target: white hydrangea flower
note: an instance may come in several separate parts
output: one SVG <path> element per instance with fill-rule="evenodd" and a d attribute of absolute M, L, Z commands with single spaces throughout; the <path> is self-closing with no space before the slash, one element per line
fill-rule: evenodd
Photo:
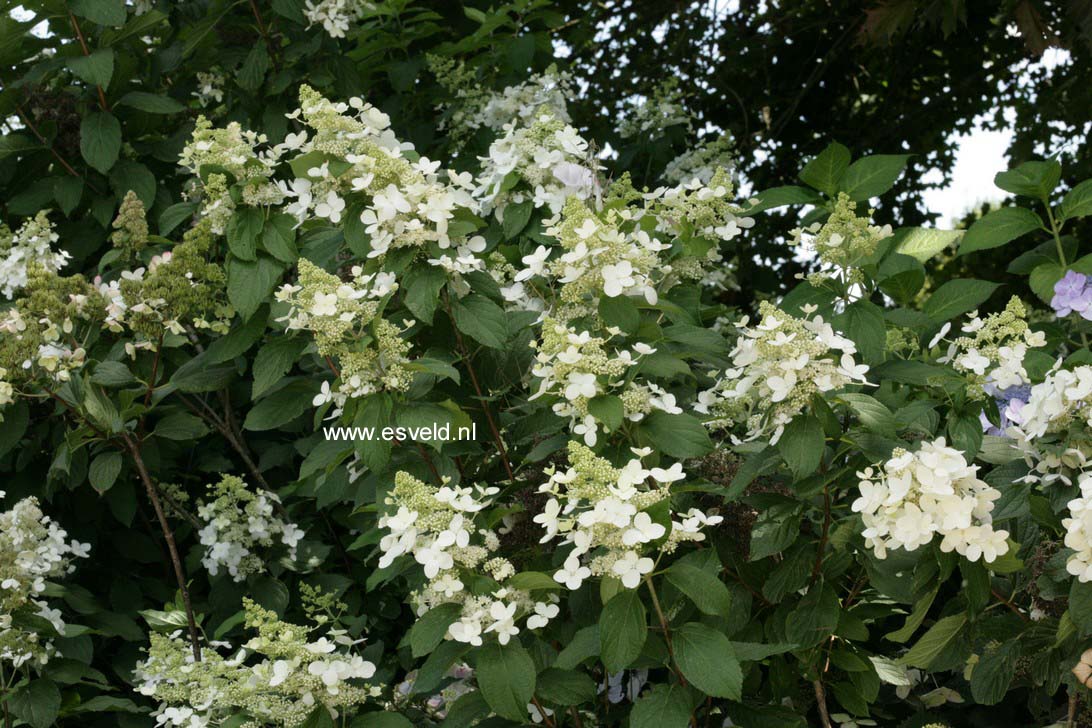
<path fill-rule="evenodd" d="M 922 443 L 921 448 L 913 453 L 898 448 L 877 472 L 870 467 L 858 474 L 860 495 L 852 505 L 852 510 L 862 514 L 865 542 L 879 558 L 884 558 L 889 549 L 915 550 L 931 542 L 938 533 L 942 538 L 940 549 L 945 552 L 955 551 L 972 561 L 982 560 L 991 563 L 1008 552 L 1008 531 L 994 529 L 991 524 L 994 503 L 1002 494 L 977 477 L 977 466 L 968 464 L 962 452 L 948 446 L 942 437 L 934 441 Z"/>

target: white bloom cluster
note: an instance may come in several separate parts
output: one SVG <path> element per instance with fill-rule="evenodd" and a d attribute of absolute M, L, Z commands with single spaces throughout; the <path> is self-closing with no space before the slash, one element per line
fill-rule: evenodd
<path fill-rule="evenodd" d="M 65 625 L 59 609 L 51 607 L 45 596 L 47 580 L 63 576 L 74 570 L 73 560 L 88 557 L 90 545 L 68 540 L 67 532 L 42 512 L 36 498 L 28 497 L 19 501 L 10 509 L 0 514 L 0 659 L 17 669 L 25 664 L 41 666 L 49 660 L 53 650 L 52 641 L 28 625 L 28 617 L 36 617 L 48 621 L 59 636 L 65 635 Z"/>
<path fill-rule="evenodd" d="M 1057 369 L 1049 373 L 1042 382 L 1031 387 L 1029 400 L 1018 412 L 1020 423 L 1008 431 L 1033 468 L 1028 480 L 1048 483 L 1059 480 L 1067 485 L 1071 484 L 1073 474 L 1086 468 L 1088 464 L 1088 455 L 1092 450 L 1092 366 L 1082 365 L 1071 370 Z"/>
<path fill-rule="evenodd" d="M 808 275 L 798 274 L 801 279 L 805 277 L 814 285 L 820 285 L 827 280 L 836 280 L 848 285 L 862 283 L 863 274 L 859 267 L 875 253 L 880 242 L 894 234 L 890 224 L 879 226 L 873 224 L 870 215 L 860 216 L 856 214 L 856 203 L 845 193 L 839 193 L 830 216 L 821 224 L 816 222 L 803 229 L 798 228 L 791 231 L 790 245 L 800 246 L 815 254 L 821 265 L 820 271 Z"/>
<path fill-rule="evenodd" d="M 838 333 L 820 317 L 796 318 L 782 311 L 769 302 L 760 304 L 760 321 L 751 327 L 746 316 L 736 325 L 740 335 L 731 354 L 734 367 L 726 371 L 711 389 L 699 393 L 695 410 L 712 418 L 709 425 L 713 427 L 741 427 L 745 429 L 745 440 L 751 440 L 769 435 L 773 444 L 777 442 L 787 424 L 808 406 L 813 395 L 840 389 L 854 382 L 866 383 L 867 366 L 857 364 L 852 356 L 856 351 L 854 343 Z M 804 310 L 809 316 L 815 309 L 810 308 Z M 733 434 L 733 441 L 741 441 Z"/>
<path fill-rule="evenodd" d="M 554 66 L 541 73 L 533 75 L 526 81 L 515 86 L 506 87 L 501 93 L 489 93 L 465 119 L 465 124 L 470 128 L 484 127 L 497 132 L 502 131 L 505 125 L 511 123 L 522 124 L 529 123 L 536 117 L 547 114 L 558 120 L 567 124 L 571 122 L 567 108 L 568 101 L 573 97 L 570 74 L 558 71 Z"/>
<path fill-rule="evenodd" d="M 912 551 L 931 542 L 936 534 L 943 536 L 940 547 L 943 552 L 955 551 L 972 561 L 982 560 L 989 563 L 1008 552 L 1008 531 L 994 529 L 991 524 L 994 503 L 1002 494 L 977 477 L 977 466 L 968 464 L 962 452 L 948 446 L 943 438 L 923 443 L 918 451 L 912 452 L 897 448 L 877 473 L 871 466 L 859 474 L 860 497 L 852 503 L 852 510 L 862 514 L 865 542 L 879 558 L 885 558 L 887 550 L 901 548 Z"/>
<path fill-rule="evenodd" d="M 443 486 L 433 487 L 404 472 L 397 472 L 393 488 L 384 501 L 391 511 L 380 518 L 379 527 L 388 531 L 380 540 L 380 569 L 389 566 L 399 557 L 409 554 L 422 566 L 426 584 L 410 596 L 419 616 L 442 604 L 453 603 L 461 605 L 461 615 L 448 628 L 446 638 L 481 646 L 485 635 L 493 632 L 502 646 L 520 632 L 519 621 L 523 619 L 528 630 L 546 626 L 560 612 L 555 599 L 534 600 L 527 591 L 504 584 L 515 574 L 515 568 L 507 559 L 494 555 L 500 546 L 499 536 L 493 530 L 474 526 L 475 516 L 489 506 L 499 488 Z M 463 580 L 472 577 L 479 581 L 482 574 L 486 576 L 487 590 L 472 589 Z"/>
<path fill-rule="evenodd" d="M 219 104 L 223 98 L 223 90 L 225 83 L 225 78 L 223 72 L 217 68 L 207 72 L 201 71 L 196 72 L 197 90 L 192 93 L 202 107 L 206 107 L 212 104 Z"/>
<path fill-rule="evenodd" d="M 307 0 L 303 9 L 303 13 L 310 25 L 320 24 L 328 35 L 333 38 L 341 38 L 345 37 L 351 23 L 357 21 L 366 10 L 375 9 L 375 4 L 361 0 Z"/>
<path fill-rule="evenodd" d="M 471 194 L 474 178 L 469 174 L 440 169 L 440 164 L 414 154 L 412 144 L 400 142 L 391 130 L 389 116 L 356 97 L 347 103 L 333 103 L 305 85 L 300 92 L 301 108 L 288 116 L 301 118 L 314 131 L 290 135 L 280 149 L 299 153 L 290 163 L 297 178 L 281 188 L 293 201 L 286 210 L 302 221 L 313 215 L 337 225 L 346 213 L 348 203 L 361 206 L 360 218 L 370 239 L 369 257 L 383 256 L 393 247 L 419 247 L 434 241 L 442 250 L 451 247 L 455 234 L 448 230 L 459 209 L 474 214 L 478 207 Z"/>
<path fill-rule="evenodd" d="M 50 246 L 60 239 L 44 211 L 40 211 L 33 219 L 27 221 L 13 233 L 6 225 L 0 224 L 0 290 L 6 298 L 11 299 L 15 292 L 27 285 L 27 265 L 33 263 L 50 272 L 57 272 L 71 257 L 67 251 L 53 251 Z"/>
<path fill-rule="evenodd" d="M 530 200 L 536 208 L 545 207 L 552 212 L 559 212 L 568 198 L 574 196 L 583 201 L 601 194 L 594 159 L 589 157 L 589 144 L 575 128 L 549 113 L 542 113 L 528 126 L 510 123 L 503 126 L 504 134 L 492 143 L 486 156 L 481 158 L 482 168 L 474 193 L 486 214 L 495 210 L 502 219 L 506 206 Z"/>
<path fill-rule="evenodd" d="M 705 184 L 709 184 L 718 171 L 723 170 L 731 176 L 737 165 L 735 146 L 731 136 L 723 135 L 698 145 L 680 154 L 667 164 L 662 175 L 663 179 L 672 184 L 686 183 L 696 179 Z"/>
<path fill-rule="evenodd" d="M 656 349 L 639 342 L 630 349 L 607 350 L 608 340 L 577 329 L 549 316 L 543 322 L 541 342 L 532 343 L 536 349 L 535 364 L 530 373 L 539 380 L 537 391 L 529 398 L 533 400 L 545 396 L 558 397 L 551 409 L 559 416 L 569 418 L 576 434 L 582 435 L 589 446 L 594 446 L 601 423 L 589 411 L 589 402 L 600 394 L 620 394 L 624 414 L 630 421 L 638 421 L 655 408 L 675 413 L 681 411 L 676 405 L 674 396 L 661 390 L 653 384 L 643 385 L 626 381 L 625 373 L 639 362 L 640 357 L 655 353 Z"/>
<path fill-rule="evenodd" d="M 66 339 L 73 329 L 73 322 L 69 319 L 56 323 L 43 319 L 47 325 L 34 331 L 38 336 L 38 342 L 25 354 L 29 355 L 21 363 L 22 370 L 29 370 L 36 365 L 53 381 L 63 383 L 71 380 L 73 372 L 82 368 L 86 361 L 86 351 L 83 347 L 70 345 Z M 12 342 L 20 342 L 28 330 L 28 322 L 18 308 L 8 309 L 0 322 L 0 333 L 9 336 Z"/>
<path fill-rule="evenodd" d="M 980 318 L 976 310 L 968 315 L 968 322 L 962 326 L 963 335 L 951 341 L 946 354 L 938 360 L 942 363 L 949 363 L 958 371 L 968 377 L 972 385 L 968 392 L 972 398 L 981 398 L 987 394 L 1030 383 L 1024 364 L 1024 360 L 1030 348 L 1046 346 L 1045 333 L 1031 330 L 1026 321 L 1026 308 L 1017 297 L 1013 297 L 1003 311 Z M 930 348 L 937 345 L 950 331 L 951 324 L 947 323 L 930 343 Z"/>
<path fill-rule="evenodd" d="M 206 524 L 199 532 L 200 543 L 206 548 L 202 561 L 210 575 L 216 576 L 223 568 L 236 581 L 244 581 L 248 576 L 265 571 L 267 556 L 259 553 L 260 549 L 273 547 L 278 542 L 287 548 L 288 559 L 294 559 L 297 544 L 304 534 L 296 524 L 287 522 L 274 512 L 280 500 L 274 493 L 251 491 L 240 477 L 224 475 L 220 482 L 208 487 L 212 499 L 199 505 L 197 514 Z"/>
<path fill-rule="evenodd" d="M 707 183 L 696 177 L 672 187 L 661 187 L 644 195 L 648 212 L 656 221 L 656 230 L 676 236 L 693 235 L 712 241 L 730 241 L 754 225 L 754 219 L 745 215 L 743 208 L 732 202 L 734 186 L 727 170 L 722 168 L 715 171 Z M 710 261 L 719 263 L 719 257 L 711 254 Z"/>
<path fill-rule="evenodd" d="M 195 662 L 189 642 L 180 637 L 180 631 L 170 635 L 152 633 L 147 659 L 137 664 L 134 673 L 140 694 L 158 699 L 161 703 L 153 714 L 157 726 L 184 728 L 211 728 L 238 714 L 246 714 L 251 719 L 242 726 L 299 726 L 320 705 L 336 720 L 340 710 L 360 705 L 379 694 L 379 687 L 364 682 L 375 675 L 376 665 L 349 651 L 360 640 L 353 640 L 344 630 L 329 629 L 324 636 L 312 640 L 309 628 L 281 621 L 275 614 L 244 598 L 245 626 L 259 633 L 228 659 L 211 647 L 231 651 L 231 645 L 222 642 L 210 643 L 202 653 L 202 662 Z"/>
<path fill-rule="evenodd" d="M 1074 551 L 1067 561 L 1067 571 L 1078 578 L 1081 582 L 1092 582 L 1092 472 L 1083 472 L 1079 475 L 1078 482 L 1081 495 L 1068 503 L 1070 517 L 1063 519 L 1062 523 L 1066 530 L 1064 545 Z"/>
<path fill-rule="evenodd" d="M 654 139 L 662 136 L 663 131 L 673 126 L 684 125 L 689 128 L 692 124 L 692 116 L 683 103 L 683 94 L 678 87 L 678 80 L 671 76 L 659 84 L 648 97 L 640 97 L 634 100 L 622 118 L 619 128 L 619 134 L 625 138 L 641 136 L 643 140 Z"/>
<path fill-rule="evenodd" d="M 619 470 L 580 443 L 570 441 L 568 447 L 570 467 L 564 470 L 553 468 L 546 470 L 550 480 L 540 486 L 539 492 L 550 496 L 543 510 L 532 519 L 546 531 L 540 543 L 547 543 L 560 535 L 563 545 L 573 545 L 562 567 L 554 575 L 555 580 L 574 591 L 590 576 L 611 576 L 620 580 L 625 587 L 632 589 L 656 566 L 654 559 L 644 554 L 650 545 L 659 553 L 671 553 L 682 541 L 704 541 L 703 527 L 720 523 L 723 517 L 692 509 L 684 514 L 674 514 L 670 508 L 670 484 L 685 479 L 681 464 L 676 463 L 667 468 L 645 468 L 640 459 L 651 454 L 651 449 L 634 450 L 635 457 Z"/>

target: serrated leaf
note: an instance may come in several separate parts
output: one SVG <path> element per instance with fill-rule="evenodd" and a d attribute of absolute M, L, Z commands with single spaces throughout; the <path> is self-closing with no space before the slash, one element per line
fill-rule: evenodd
<path fill-rule="evenodd" d="M 848 194 L 852 200 L 860 202 L 879 196 L 888 191 L 902 173 L 910 156 L 905 154 L 897 155 L 874 155 L 862 158 L 849 165 L 839 183 L 840 190 Z"/>
<path fill-rule="evenodd" d="M 536 686 L 536 676 L 535 665 L 527 651 L 515 640 L 503 646 L 496 642 L 489 642 L 479 649 L 476 673 L 478 685 L 489 706 L 500 716 L 521 723 L 527 718 L 527 705 L 531 702 Z"/>
<path fill-rule="evenodd" d="M 1027 233 L 1040 228 L 1042 224 L 1038 215 L 1031 211 L 1020 207 L 1005 207 L 988 213 L 974 223 L 961 240 L 959 248 L 960 255 L 980 250 L 996 248 L 1004 245 Z"/>
<path fill-rule="evenodd" d="M 639 655 L 647 637 L 647 615 L 637 590 L 623 589 L 609 600 L 604 607 L 599 620 L 600 654 L 604 664 L 610 672 L 619 672 L 633 662 Z"/>
<path fill-rule="evenodd" d="M 806 164 L 799 174 L 799 179 L 814 188 L 833 196 L 837 191 L 839 182 L 849 166 L 851 155 L 848 149 L 844 145 L 834 142 L 827 146 L 819 155 Z"/>
<path fill-rule="evenodd" d="M 117 161 L 121 145 L 121 125 L 111 113 L 96 111 L 85 116 L 81 124 L 80 133 L 80 145 L 81 155 L 88 164 L 105 175 Z"/>

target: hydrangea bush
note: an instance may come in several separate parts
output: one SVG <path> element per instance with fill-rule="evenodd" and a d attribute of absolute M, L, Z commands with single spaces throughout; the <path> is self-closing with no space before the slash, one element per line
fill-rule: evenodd
<path fill-rule="evenodd" d="M 385 112 L 365 99 L 328 97 L 304 83 L 277 139 L 212 111 L 223 95 L 214 76 L 200 76 L 193 105 L 203 108 L 174 156 L 185 199 L 163 206 L 120 179 L 107 252 L 76 263 L 48 208 L 0 231 L 0 462 L 12 478 L 0 523 L 0 696 L 6 725 L 227 727 L 591 726 L 1092 726 L 1092 359 L 1088 347 L 1091 261 L 1068 230 L 1092 211 L 1092 180 L 1064 187 L 1057 160 L 1030 161 L 997 176 L 996 185 L 1017 197 L 960 232 L 877 224 L 906 155 L 852 156 L 836 142 L 800 167 L 799 184 L 740 195 L 729 137 L 703 142 L 662 166 L 657 187 L 636 186 L 624 166 L 575 128 L 568 107 L 577 91 L 556 66 L 492 91 L 467 67 L 440 55 L 429 60 L 447 93 L 428 120 L 454 140 L 487 136 L 480 158 L 457 148 L 445 160 L 424 157 Z M 736 261 L 751 255 L 773 208 L 799 213 L 799 227 L 776 243 L 795 250 L 812 272 L 744 308 L 726 306 Z M 670 82 L 618 124 L 624 138 L 692 132 L 679 89 Z M 1031 296 L 990 281 L 940 276 L 945 259 L 989 248 L 1009 257 Z M 335 39 L 378 11 L 370 2 L 306 2 L 303 19 Z"/>

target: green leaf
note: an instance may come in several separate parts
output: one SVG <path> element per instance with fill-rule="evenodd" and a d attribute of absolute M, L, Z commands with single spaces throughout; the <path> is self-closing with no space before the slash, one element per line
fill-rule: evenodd
<path fill-rule="evenodd" d="M 1031 272 L 1029 278 L 1029 285 L 1032 290 L 1040 299 L 1049 304 L 1053 298 L 1055 285 L 1065 275 L 1066 269 L 1060 263 L 1049 262 L 1036 266 Z"/>
<path fill-rule="evenodd" d="M 248 91 L 254 92 L 260 88 L 271 65 L 270 57 L 264 43 L 257 43 L 252 47 L 237 74 L 237 79 L 239 86 Z"/>
<path fill-rule="evenodd" d="M 959 249 L 961 255 L 979 250 L 990 249 L 1002 246 L 1029 232 L 1039 229 L 1043 223 L 1038 215 L 1031 211 L 1020 207 L 1005 207 L 988 213 L 974 223 L 962 238 Z"/>
<path fill-rule="evenodd" d="M 489 299 L 479 294 L 471 294 L 453 303 L 452 310 L 454 321 L 458 329 L 480 343 L 490 348 L 502 349 L 507 339 L 507 330 L 504 312 L 499 306 Z"/>
<path fill-rule="evenodd" d="M 91 419 L 109 433 L 120 432 L 123 426 L 123 422 L 113 401 L 98 387 L 91 386 L 86 388 L 83 405 Z"/>
<path fill-rule="evenodd" d="M 677 683 L 658 685 L 637 700 L 632 709 L 629 722 L 630 728 L 686 728 L 690 726 L 691 700 L 687 689 Z"/>
<path fill-rule="evenodd" d="M 476 671 L 478 685 L 489 706 L 500 716 L 523 724 L 528 715 L 526 706 L 530 703 L 535 691 L 536 683 L 535 665 L 529 654 L 518 642 L 514 640 L 503 646 L 498 643 L 490 641 L 479 650 Z"/>
<path fill-rule="evenodd" d="M 121 471 L 122 465 L 122 458 L 120 453 L 115 451 L 109 451 L 100 454 L 92 460 L 88 470 L 88 478 L 91 485 L 101 495 L 112 487 Z"/>
<path fill-rule="evenodd" d="M 233 366 L 209 366 L 208 361 L 203 357 L 199 356 L 192 359 L 180 367 L 171 378 L 171 384 L 181 391 L 187 393 L 194 393 L 211 391 L 223 388 L 233 377 L 235 370 Z"/>
<path fill-rule="evenodd" d="M 413 684 L 412 692 L 416 694 L 430 695 L 434 694 L 451 667 L 471 649 L 470 645 L 452 640 L 440 642 L 431 652 L 419 670 Z"/>
<path fill-rule="evenodd" d="M 253 384 L 251 398 L 256 399 L 281 379 L 291 368 L 307 345 L 307 340 L 302 337 L 292 338 L 285 337 L 275 339 L 266 344 L 258 351 L 253 364 Z"/>
<path fill-rule="evenodd" d="M 945 322 L 977 308 L 987 300 L 999 286 L 999 284 L 972 279 L 953 279 L 944 284 L 931 295 L 923 307 L 923 312 L 938 324 Z"/>
<path fill-rule="evenodd" d="M 163 115 L 175 114 L 184 110 L 185 106 L 172 98 L 150 93 L 138 91 L 131 91 L 123 96 L 118 100 L 117 105 L 126 106 L 147 113 Z"/>
<path fill-rule="evenodd" d="M 588 412 L 592 415 L 608 429 L 612 431 L 621 427 L 624 417 L 624 407 L 620 398 L 616 396 L 603 394 L 588 401 Z"/>
<path fill-rule="evenodd" d="M 260 339 L 266 330 L 267 316 L 254 316 L 240 325 L 234 325 L 227 334 L 215 340 L 208 348 L 206 352 L 206 359 L 213 364 L 217 364 L 232 360 L 249 350 L 252 345 Z"/>
<path fill-rule="evenodd" d="M 125 386 L 135 383 L 136 379 L 124 363 L 113 361 L 105 361 L 97 364 L 91 377 L 91 383 L 112 388 Z"/>
<path fill-rule="evenodd" d="M 895 252 L 915 258 L 923 263 L 956 243 L 963 234 L 963 231 L 941 230 L 930 228 L 901 228 L 896 230 L 893 239 L 893 248 Z"/>
<path fill-rule="evenodd" d="M 309 381 L 295 381 L 259 401 L 248 413 L 243 424 L 243 428 L 250 431 L 266 431 L 281 427 L 310 409 L 315 392 L 315 385 Z"/>
<path fill-rule="evenodd" d="M 1017 660 L 1019 656 L 1017 643 L 1010 642 L 993 651 L 983 654 L 973 670 L 970 682 L 971 692 L 975 702 L 981 705 L 994 705 L 1000 702 L 1005 696 L 1013 679 Z"/>
<path fill-rule="evenodd" d="M 227 264 L 228 290 L 229 301 L 244 319 L 250 318 L 257 310 L 261 304 L 267 300 L 280 280 L 283 270 L 282 265 L 270 257 L 259 254 L 256 260 L 250 261 L 229 257 Z"/>
<path fill-rule="evenodd" d="M 208 428 L 202 420 L 196 416 L 187 412 L 176 412 L 159 420 L 152 434 L 166 439 L 178 441 L 188 441 L 197 439 L 208 433 Z"/>
<path fill-rule="evenodd" d="M 228 246 L 232 254 L 238 258 L 247 261 L 254 261 L 256 257 L 257 239 L 262 230 L 265 223 L 264 213 L 260 208 L 243 207 L 236 210 L 227 226 L 226 235 Z"/>
<path fill-rule="evenodd" d="M 124 25 L 127 18 L 123 0 L 70 0 L 68 4 L 69 9 L 77 15 L 100 25 L 115 27 Z"/>
<path fill-rule="evenodd" d="M 441 643 L 450 625 L 460 617 L 462 609 L 461 605 L 456 603 L 445 603 L 431 609 L 419 618 L 407 634 L 413 657 L 418 658 L 430 653 Z"/>
<path fill-rule="evenodd" d="M 898 429 L 899 424 L 891 410 L 870 395 L 854 393 L 845 393 L 838 397 L 849 405 L 857 415 L 863 425 L 872 432 L 884 436 L 893 437 Z"/>
<path fill-rule="evenodd" d="M 852 200 L 860 202 L 879 196 L 888 191 L 902 173 L 910 156 L 904 154 L 900 155 L 875 155 L 862 158 L 852 163 L 846 170 L 839 183 L 840 190 L 848 194 Z"/>
<path fill-rule="evenodd" d="M 821 461 L 825 445 L 825 435 L 822 425 L 814 415 L 799 415 L 788 424 L 777 444 L 778 451 L 792 472 L 795 479 L 799 480 L 814 472 Z"/>
<path fill-rule="evenodd" d="M 267 222 L 261 232 L 260 241 L 263 249 L 281 262 L 292 264 L 298 260 L 299 256 L 295 241 L 296 234 L 295 225 L 295 220 L 291 215 L 281 214 L 273 215 Z"/>
<path fill-rule="evenodd" d="M 902 664 L 927 670 L 930 665 L 956 635 L 961 631 L 967 620 L 967 615 L 962 613 L 939 619 L 900 660 Z"/>
<path fill-rule="evenodd" d="M 312 711 L 298 728 L 335 728 L 335 724 L 328 710 L 325 706 L 320 705 Z"/>
<path fill-rule="evenodd" d="M 871 365 L 875 365 L 883 359 L 886 343 L 886 324 L 881 307 L 867 300 L 859 300 L 847 306 L 845 310 L 838 319 L 838 328 L 856 344 L 858 349 L 858 358 Z"/>
<path fill-rule="evenodd" d="M 402 282 L 405 291 L 404 302 L 407 308 L 419 319 L 429 324 L 433 323 L 434 312 L 439 300 L 439 294 L 447 280 L 444 271 L 436 266 L 417 266 L 409 270 Z"/>
<path fill-rule="evenodd" d="M 647 637 L 647 622 L 645 609 L 636 590 L 623 589 L 607 602 L 602 611 L 599 621 L 600 653 L 602 661 L 609 671 L 613 673 L 619 672 L 631 664 L 640 654 Z"/>
<path fill-rule="evenodd" d="M 367 713 L 356 718 L 350 723 L 351 728 L 414 728 L 414 724 L 408 719 L 402 715 L 395 712 L 388 711 L 384 712 Z"/>
<path fill-rule="evenodd" d="M 824 582 L 820 581 L 812 584 L 807 593 L 790 614 L 786 624 L 786 636 L 788 640 L 806 648 L 815 646 L 831 635 L 837 626 L 840 613 L 840 604 L 835 590 Z"/>
<path fill-rule="evenodd" d="M 78 56 L 70 58 L 67 65 L 69 69 L 79 78 L 89 84 L 100 86 L 104 89 L 108 87 L 114 71 L 114 54 L 112 50 L 102 49 L 85 56 Z"/>
<path fill-rule="evenodd" d="M 1074 625 L 1079 631 L 1082 636 L 1092 634 L 1092 582 L 1084 582 L 1074 579 L 1069 592 L 1068 613 Z"/>
<path fill-rule="evenodd" d="M 60 207 L 63 213 L 67 216 L 77 207 L 82 197 L 84 185 L 82 179 L 70 176 L 59 177 L 54 183 L 53 188 L 54 198 Z"/>
<path fill-rule="evenodd" d="M 147 209 L 153 205 L 156 197 L 157 183 L 155 176 L 145 165 L 128 159 L 120 159 L 111 169 L 109 173 L 110 184 L 120 202 L 130 190 L 134 192 Z"/>
<path fill-rule="evenodd" d="M 1061 221 L 1092 215 L 1092 179 L 1079 183 L 1064 196 L 1060 208 Z"/>
<path fill-rule="evenodd" d="M 198 206 L 197 202 L 182 202 L 170 206 L 161 213 L 158 221 L 159 233 L 162 237 L 168 235 L 179 225 L 192 217 L 196 211 Z"/>
<path fill-rule="evenodd" d="M 834 141 L 816 157 L 805 165 L 799 174 L 800 180 L 814 188 L 833 196 L 837 193 L 839 182 L 849 166 L 851 155 L 846 147 Z"/>
<path fill-rule="evenodd" d="M 901 253 L 893 253 L 885 258 L 879 269 L 880 288 L 904 305 L 912 301 L 925 282 L 926 274 L 922 263 L 915 258 Z"/>
<path fill-rule="evenodd" d="M 731 593 L 724 583 L 711 574 L 685 561 L 676 561 L 664 574 L 665 578 L 691 600 L 705 614 L 726 617 L 730 616 L 732 604 Z"/>
<path fill-rule="evenodd" d="M 583 673 L 553 668 L 549 668 L 537 676 L 537 693 L 539 697 L 549 703 L 561 706 L 572 706 L 594 701 L 596 694 L 596 684 L 590 677 Z"/>
<path fill-rule="evenodd" d="M 742 671 L 731 644 L 725 635 L 703 624 L 691 622 L 677 629 L 672 635 L 675 658 L 680 670 L 690 683 L 707 695 L 739 701 L 742 696 Z"/>
<path fill-rule="evenodd" d="M 803 205 L 820 203 L 821 199 L 810 189 L 798 186 L 780 186 L 765 190 L 755 195 L 759 200 L 758 204 L 748 209 L 746 214 L 750 215 L 788 205 Z"/>
<path fill-rule="evenodd" d="M 502 228 L 505 239 L 512 240 L 522 232 L 527 225 L 534 209 L 534 204 L 532 200 L 525 200 L 522 202 L 508 205 L 504 209 L 504 218 L 502 224 Z"/>
<path fill-rule="evenodd" d="M 650 414 L 639 423 L 638 427 L 645 441 L 649 444 L 655 445 L 661 452 L 675 458 L 683 459 L 703 456 L 712 450 L 713 446 L 707 431 L 700 421 L 688 414 L 671 414 L 661 411 L 657 411 Z"/>
<path fill-rule="evenodd" d="M 24 685 L 13 692 L 7 700 L 13 714 L 34 728 L 49 728 L 54 725 L 59 714 L 61 702 L 61 694 L 55 683 L 47 678 L 32 678 L 29 683 Z"/>
<path fill-rule="evenodd" d="M 81 123 L 80 136 L 80 148 L 82 157 L 92 167 L 105 175 L 117 161 L 121 145 L 121 125 L 111 113 L 96 111 L 86 115 Z"/>
<path fill-rule="evenodd" d="M 1061 174 L 1061 166 L 1056 160 L 1040 161 L 1035 160 L 1023 163 L 1014 169 L 998 173 L 994 178 L 994 182 L 997 187 L 1012 193 L 1035 198 L 1046 202 L 1060 180 Z"/>
<path fill-rule="evenodd" d="M 640 313 L 633 299 L 627 296 L 610 297 L 604 296 L 599 299 L 598 310 L 601 319 L 606 326 L 616 326 L 628 335 L 636 332 L 640 323 Z"/>
<path fill-rule="evenodd" d="M 599 625 L 593 625 L 578 630 L 559 653 L 554 666 L 563 669 L 572 669 L 588 659 L 599 656 L 600 650 Z"/>

